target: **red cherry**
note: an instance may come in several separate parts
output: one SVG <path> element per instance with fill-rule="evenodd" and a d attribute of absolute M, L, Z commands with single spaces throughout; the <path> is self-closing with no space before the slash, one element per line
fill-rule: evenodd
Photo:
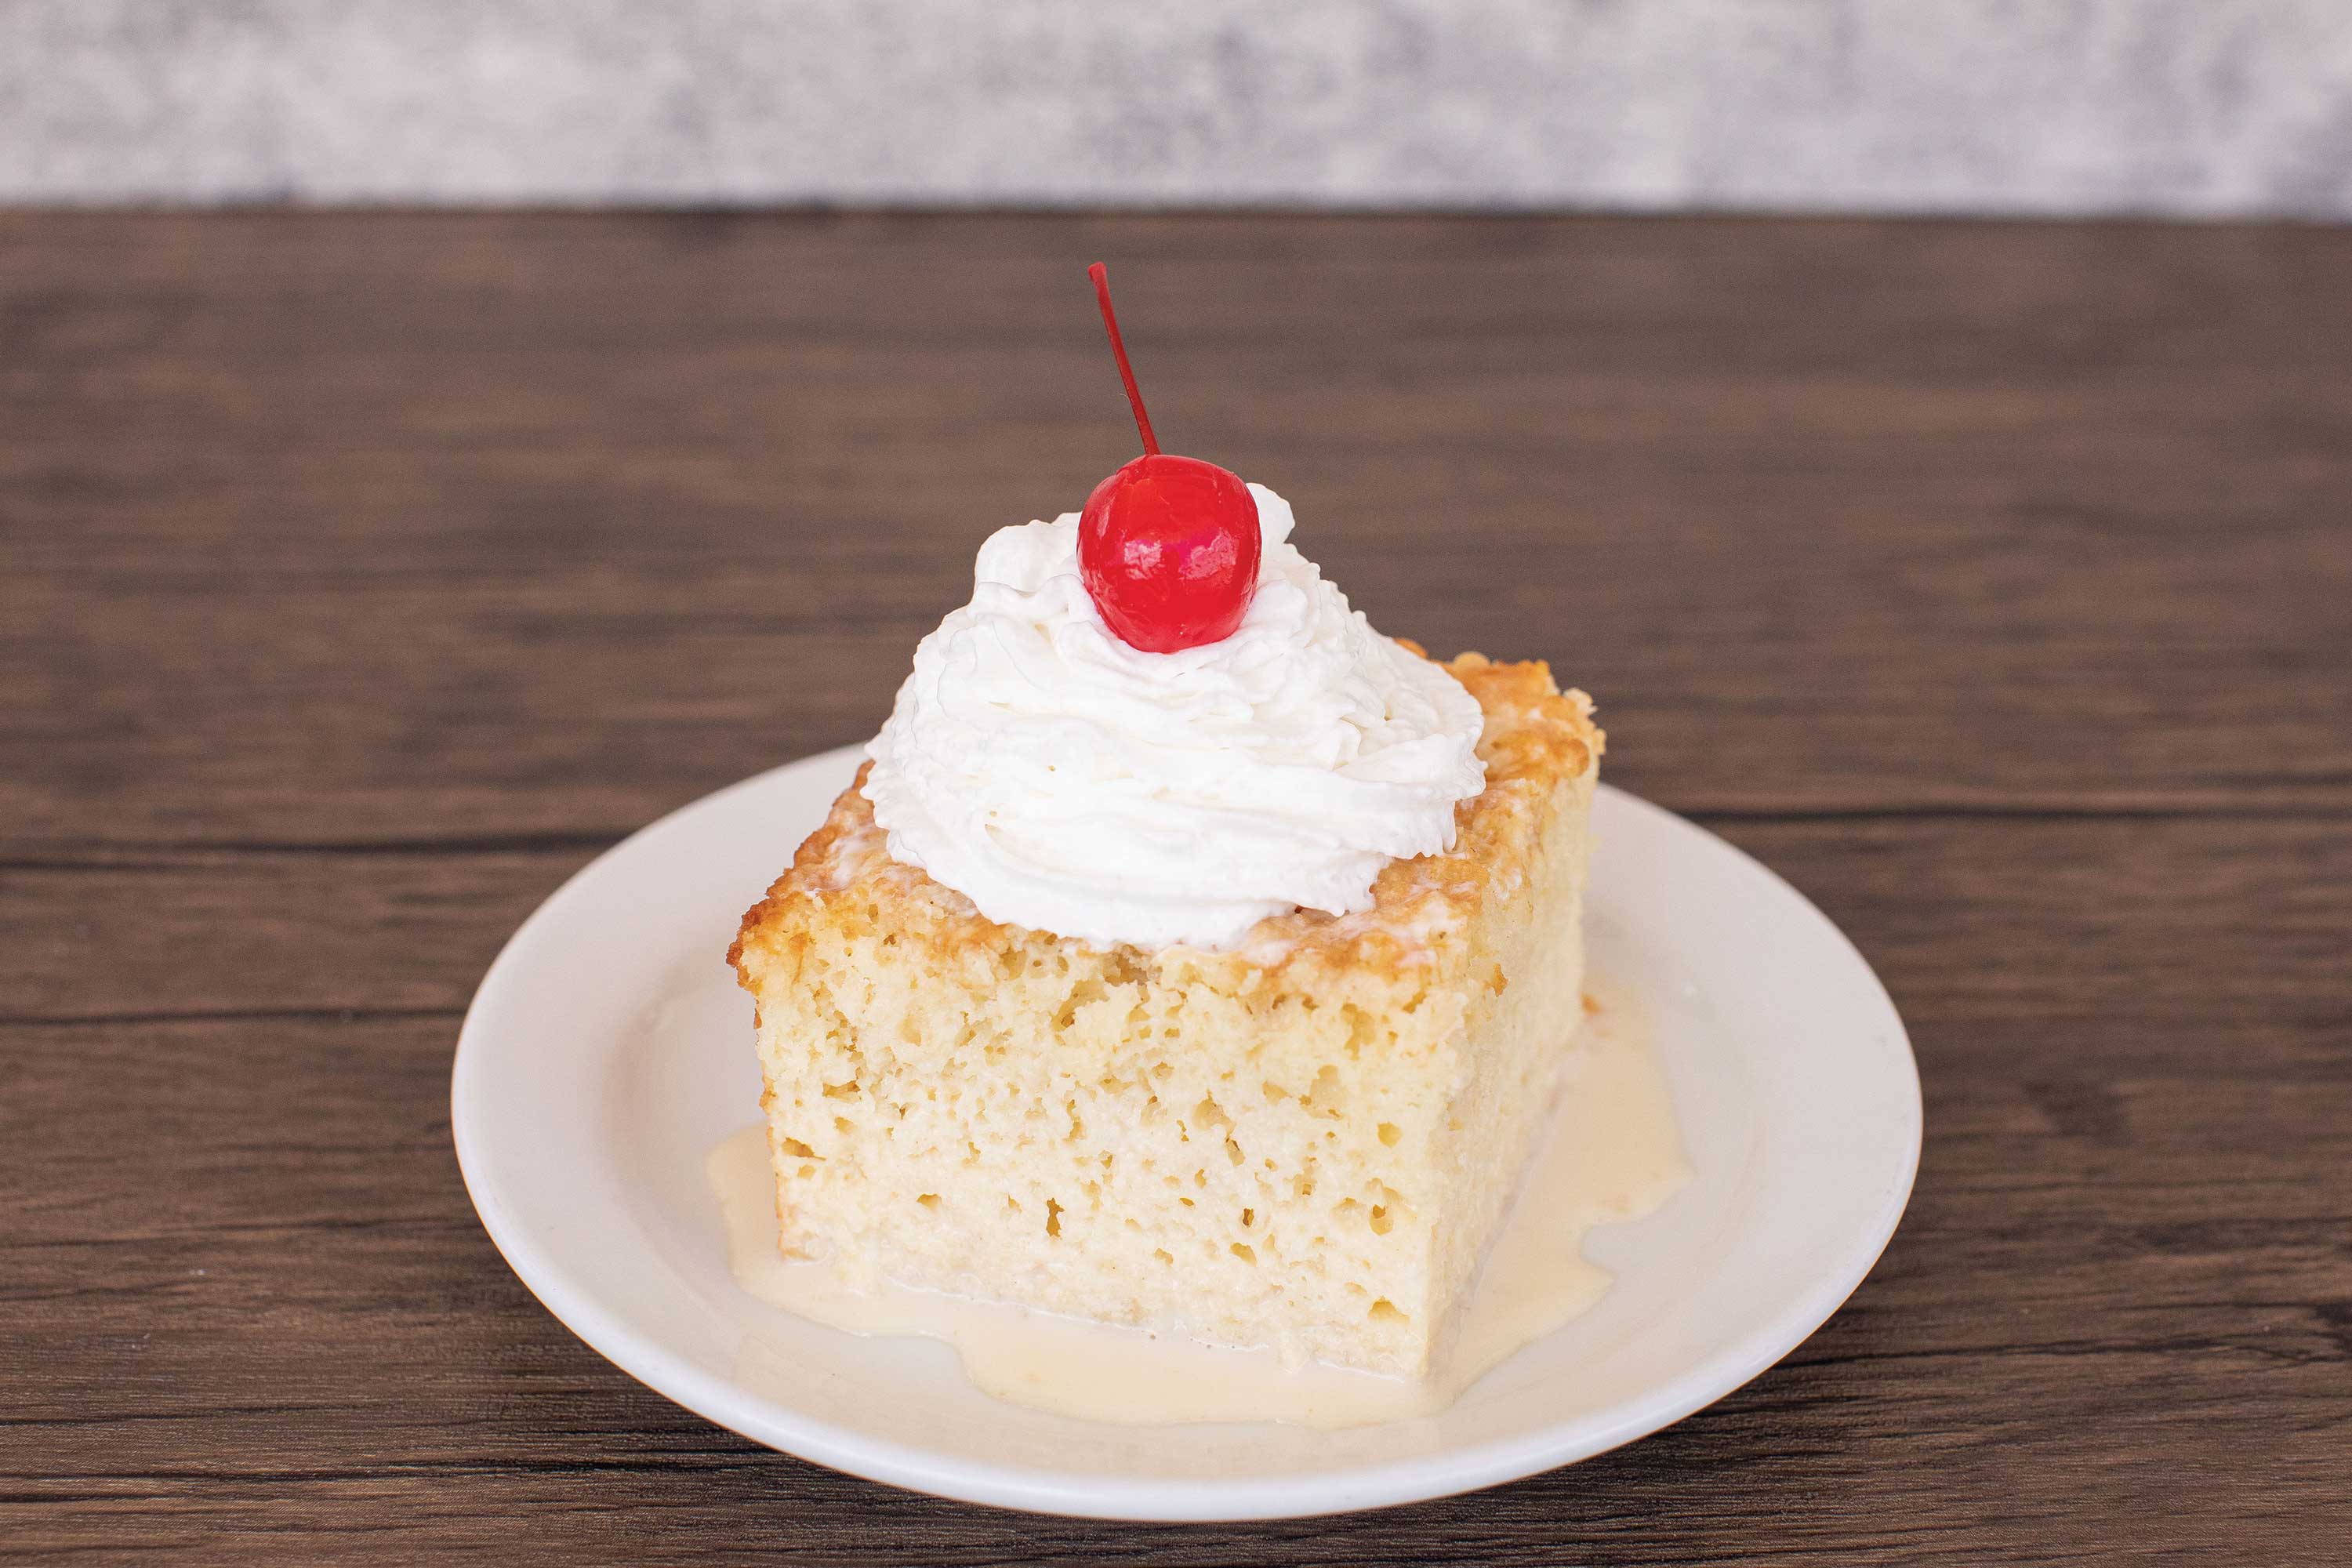
<path fill-rule="evenodd" d="M 1145 455 L 1122 467 L 1095 488 L 1081 515 L 1078 546 L 1081 577 L 1106 624 L 1120 639 L 1143 651 L 1168 653 L 1223 639 L 1239 626 L 1255 588 L 1262 542 L 1255 500 L 1235 474 L 1208 462 L 1160 453 L 1139 395 L 1110 303 L 1106 269 L 1099 262 L 1089 268 L 1120 374 L 1145 447 Z"/>
<path fill-rule="evenodd" d="M 1081 577 L 1105 622 L 1123 641 L 1143 651 L 1167 653 L 1221 640 L 1238 629 L 1258 578 L 1261 541 L 1255 500 L 1241 480 L 1228 470 L 1198 459 L 1154 452 L 1126 464 L 1099 484 L 1087 501 L 1078 528 Z"/>

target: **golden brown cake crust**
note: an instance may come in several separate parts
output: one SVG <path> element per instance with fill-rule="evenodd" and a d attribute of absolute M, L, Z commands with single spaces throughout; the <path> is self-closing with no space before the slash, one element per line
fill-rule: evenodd
<path fill-rule="evenodd" d="M 1581 690 L 1560 691 L 1544 661 L 1498 663 L 1467 651 L 1445 665 L 1479 703 L 1486 720 L 1477 752 L 1486 764 L 1486 788 L 1456 808 L 1457 841 L 1451 852 L 1391 862 L 1375 880 L 1373 908 L 1350 916 L 1303 910 L 1261 921 L 1232 952 L 1116 950 L 1141 972 L 1171 966 L 1262 972 L 1249 979 L 1265 984 L 1314 985 L 1318 973 L 1368 969 L 1389 976 L 1444 961 L 1449 933 L 1477 909 L 1493 885 L 1516 883 L 1531 847 L 1528 830 L 1559 785 L 1596 769 L 1605 736 L 1591 721 L 1592 702 Z M 864 766 L 762 900 L 747 913 L 728 959 L 751 985 L 747 952 L 766 948 L 771 964 L 795 953 L 816 919 L 832 927 L 870 925 L 899 942 L 970 960 L 1034 943 L 1056 948 L 1073 940 L 989 921 L 967 899 L 915 868 L 892 860 L 862 788 L 867 768 Z"/>

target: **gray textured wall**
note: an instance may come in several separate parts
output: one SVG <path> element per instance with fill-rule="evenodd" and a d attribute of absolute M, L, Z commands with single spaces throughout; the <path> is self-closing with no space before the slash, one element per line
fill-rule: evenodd
<path fill-rule="evenodd" d="M 185 201 L 1475 205 L 2352 216 L 2352 0 L 1307 0 L 1292 5 L 1237 0 L 0 0 L 0 202 Z"/>

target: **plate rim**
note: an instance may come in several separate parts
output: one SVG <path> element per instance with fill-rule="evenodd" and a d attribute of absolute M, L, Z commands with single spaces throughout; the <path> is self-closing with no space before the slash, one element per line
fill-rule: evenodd
<path fill-rule="evenodd" d="M 1658 1398 L 1635 1401 L 1602 1424 L 1559 1427 L 1305 1478 L 1082 1478 L 1016 1465 L 957 1458 L 891 1439 L 874 1437 L 782 1406 L 701 1368 L 605 1310 L 514 1216 L 488 1173 L 487 1109 L 467 1089 L 487 1052 L 488 1016 L 523 963 L 538 928 L 553 922 L 593 875 L 632 846 L 720 799 L 759 788 L 781 774 L 837 766 L 863 750 L 853 744 L 805 755 L 721 787 L 663 814 L 599 853 L 550 892 L 503 943 L 469 1001 L 451 1064 L 451 1133 L 464 1184 L 483 1226 L 509 1268 L 550 1313 L 585 1345 L 655 1392 L 751 1441 L 845 1473 L 944 1498 L 1022 1511 L 1138 1521 L 1201 1522 L 1308 1518 L 1430 1500 L 1499 1485 L 1594 1457 L 1671 1426 L 1742 1387 L 1804 1343 L 1840 1309 L 1876 1265 L 1898 1227 L 1915 1186 L 1924 1140 L 1924 1106 L 1915 1048 L 1884 982 L 1850 938 L 1805 894 L 1746 850 L 1685 817 L 1606 782 L 1598 788 L 1627 807 L 1698 834 L 1776 884 L 1865 976 L 1906 1089 L 1907 1132 L 1902 1170 L 1839 1268 L 1817 1279 L 1785 1313 L 1755 1325 L 1671 1378 Z"/>

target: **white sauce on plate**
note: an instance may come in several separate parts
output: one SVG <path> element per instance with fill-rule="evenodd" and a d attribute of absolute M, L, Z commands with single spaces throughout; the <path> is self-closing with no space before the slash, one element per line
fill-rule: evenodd
<path fill-rule="evenodd" d="M 1316 1363 L 1286 1368 L 1273 1348 L 1236 1349 L 932 1291 L 890 1286 L 871 1294 L 845 1286 L 823 1261 L 786 1260 L 778 1248 L 774 1182 L 762 1127 L 745 1128 L 712 1151 L 706 1170 L 725 1222 L 731 1267 L 741 1288 L 766 1302 L 819 1323 L 856 1334 L 924 1335 L 953 1345 L 971 1383 L 996 1397 L 1062 1415 L 1116 1423 L 1277 1421 L 1328 1429 L 1434 1414 L 1514 1352 L 1580 1315 L 1606 1293 L 1612 1276 L 1582 1256 L 1583 1238 L 1593 1226 L 1651 1214 L 1691 1178 L 1660 1062 L 1638 1011 L 1611 986 L 1591 984 L 1601 1005 L 1585 1018 L 1547 1141 L 1532 1162 L 1437 1373 L 1423 1381 L 1395 1378 Z"/>

